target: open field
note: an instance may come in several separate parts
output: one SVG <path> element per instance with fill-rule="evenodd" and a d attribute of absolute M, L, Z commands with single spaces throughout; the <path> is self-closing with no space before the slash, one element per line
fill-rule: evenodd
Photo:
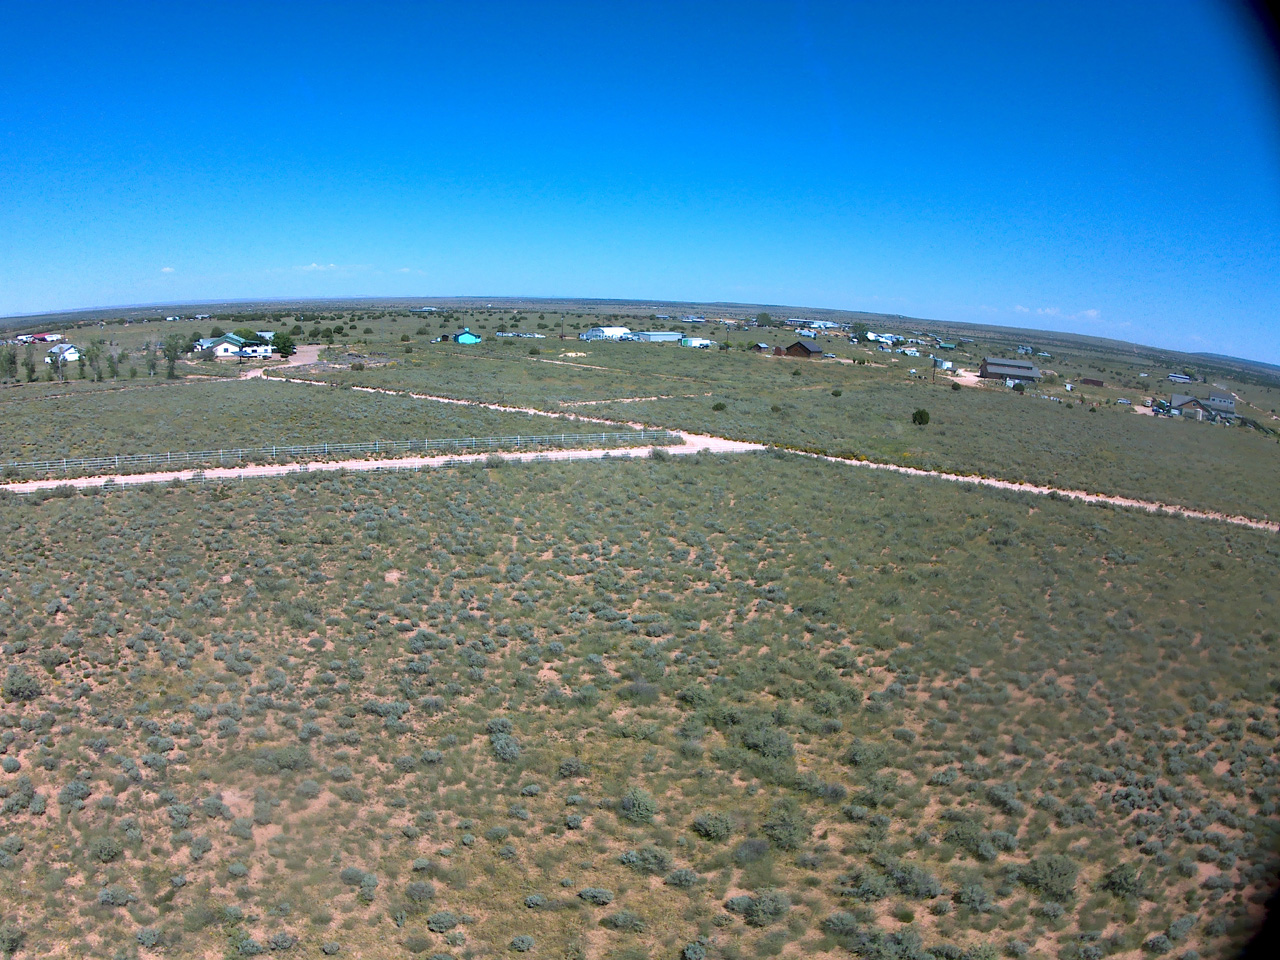
<path fill-rule="evenodd" d="M 927 363 L 823 338 L 832 361 L 767 358 L 745 351 L 748 341 L 791 342 L 784 332 L 701 327 L 729 350 L 559 341 L 556 313 L 520 317 L 548 339 L 493 338 L 514 316 L 471 306 L 433 317 L 338 305 L 313 315 L 259 318 L 322 347 L 320 362 L 241 380 L 237 364 L 179 363 L 175 373 L 9 384 L 0 389 L 0 460 L 282 443 L 629 431 L 629 421 L 702 433 L 703 453 L 513 464 L 494 458 L 418 472 L 301 472 L 236 481 L 0 494 L 0 697 L 0 950 L 53 957 L 203 958 L 281 955 L 472 960 L 515 953 L 576 960 L 856 957 L 860 960 L 1083 960 L 1229 956 L 1255 926 L 1280 868 L 1280 640 L 1276 618 L 1280 544 L 1275 532 L 894 473 L 783 452 L 780 447 L 1114 494 L 1260 518 L 1280 516 L 1279 443 L 1267 432 L 1141 417 L 1123 408 L 1167 372 L 1159 357 L 1078 338 L 1053 344 L 1055 379 L 1025 394 L 926 379 Z M 1257 367 L 1214 371 L 1263 424 L 1278 385 Z M 98 327 L 113 350 L 137 356 L 182 323 Z M 487 338 L 472 348 L 429 340 L 465 324 Z M 991 340 L 954 353 L 960 365 L 1013 346 Z M 776 446 L 722 457 L 712 436 Z M 555 417 L 425 399 L 432 396 L 530 408 Z M 587 306 L 565 317 L 566 333 L 604 318 Z M 1108 384 L 1067 394 L 1064 383 L 1084 375 Z"/>
<path fill-rule="evenodd" d="M 244 381 L 191 382 L 158 380 L 145 387 L 95 391 L 90 399 L 78 393 L 35 399 L 21 391 L 0 394 L 0 415 L 6 426 L 0 438 L 0 462 L 190 450 L 205 450 L 276 443 L 280 445 L 527 434 L 600 432 L 604 427 L 565 420 L 550 428 L 547 419 L 483 409 L 463 411 L 456 407 L 419 402 L 400 397 L 293 385 L 259 379 Z"/>
<path fill-rule="evenodd" d="M 948 471 L 981 474 L 1261 516 L 1280 516 L 1280 486 L 1272 481 L 1280 467 L 1280 442 L 1261 432 L 1143 417 L 1113 403 L 1078 403 L 1080 395 L 1049 387 L 1046 394 L 1078 400 L 1072 405 L 992 387 L 953 389 L 947 377 L 910 376 L 907 359 L 891 365 L 880 355 L 832 342 L 832 351 L 865 364 L 764 357 L 741 350 L 705 351 L 646 344 L 543 344 L 537 357 L 501 342 L 472 348 L 440 343 L 395 366 L 319 373 L 328 382 L 425 392 L 618 419 Z M 912 412 L 922 407 L 931 411 L 929 427 L 912 426 Z"/>
<path fill-rule="evenodd" d="M 254 488 L 164 488 L 3 504 L 4 537 L 15 549 L 0 586 L 5 615 L 4 858 L 0 891 L 33 954 L 98 957 L 122 947 L 185 957 L 298 940 L 309 955 L 330 942 L 357 957 L 504 952 L 513 937 L 532 937 L 536 955 L 672 956 L 700 936 L 720 956 L 899 955 L 928 946 L 935 956 L 1003 950 L 1047 957 L 1129 953 L 1154 936 L 1217 957 L 1257 919 L 1260 889 L 1275 868 L 1276 600 L 1250 585 L 1277 580 L 1275 535 L 1201 527 L 1189 552 L 1185 522 L 848 471 L 818 462 L 759 455 L 266 481 Z M 818 510 L 795 492 L 826 487 L 838 492 Z"/>

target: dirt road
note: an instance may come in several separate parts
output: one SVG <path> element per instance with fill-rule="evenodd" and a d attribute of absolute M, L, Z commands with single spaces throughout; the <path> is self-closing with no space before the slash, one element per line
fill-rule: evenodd
<path fill-rule="evenodd" d="M 324 348 L 320 345 L 303 345 L 296 348 L 296 352 L 283 363 L 267 366 L 255 367 L 245 371 L 241 374 L 240 379 L 248 379 L 263 378 L 268 370 L 273 370 L 310 365 L 317 362 L 319 353 Z"/>
<path fill-rule="evenodd" d="M 22 494 L 65 487 L 86 488 L 197 480 L 211 481 L 280 476 L 301 472 L 362 471 L 433 468 L 483 461 L 494 454 L 473 454 L 296 464 L 276 464 L 110 476 L 24 481 L 0 484 L 0 488 Z M 847 459 L 810 453 L 797 453 L 802 456 L 851 467 L 890 471 L 902 475 L 985 487 L 1101 505 L 1108 505 L 1163 515 L 1220 522 L 1275 533 L 1280 532 L 1280 523 L 1270 520 L 1197 509 L 1159 502 L 973 475 L 957 474 L 871 461 Z M 352 391 L 405 396 L 422 400 L 545 417 L 643 429 L 645 424 L 582 415 L 381 388 L 351 387 Z M 495 454 L 512 462 L 586 460 L 650 456 L 653 446 Z M 690 455 L 702 452 L 733 454 L 768 450 L 766 445 L 670 429 L 682 438 L 682 444 L 660 448 L 673 455 Z M 302 347 L 288 365 L 300 367 L 315 361 L 320 347 Z M 330 383 L 305 379 L 278 377 L 276 381 L 333 388 Z M 263 367 L 251 372 L 261 376 Z M 301 351 L 309 350 L 309 360 Z"/>

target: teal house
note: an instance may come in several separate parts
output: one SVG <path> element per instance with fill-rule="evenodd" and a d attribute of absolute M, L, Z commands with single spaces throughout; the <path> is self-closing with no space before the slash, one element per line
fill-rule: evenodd
<path fill-rule="evenodd" d="M 461 331 L 454 334 L 452 338 L 455 342 L 468 345 L 480 343 L 482 341 L 482 337 L 471 332 L 469 328 L 465 328 Z"/>

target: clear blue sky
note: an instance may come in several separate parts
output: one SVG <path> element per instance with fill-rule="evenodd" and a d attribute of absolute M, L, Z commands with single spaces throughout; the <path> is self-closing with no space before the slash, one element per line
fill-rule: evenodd
<path fill-rule="evenodd" d="M 367 295 L 522 295 L 775 302 L 1055 328 L 1280 362 L 1280 120 L 1275 73 L 1237 10 L 1214 2 L 847 2 L 835 3 L 564 3 L 6 4 L 0 39 L 0 313 L 198 299 Z"/>

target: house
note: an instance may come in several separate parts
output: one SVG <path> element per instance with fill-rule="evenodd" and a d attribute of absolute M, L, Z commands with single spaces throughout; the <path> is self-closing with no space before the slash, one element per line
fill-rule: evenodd
<path fill-rule="evenodd" d="M 808 359 L 822 356 L 823 352 L 822 348 L 813 340 L 803 338 L 796 341 L 787 347 L 785 352 L 788 356 L 804 358 Z"/>
<path fill-rule="evenodd" d="M 80 360 L 82 354 L 73 344 L 63 343 L 49 349 L 45 358 L 46 363 L 62 365 L 68 363 L 74 363 Z"/>
<path fill-rule="evenodd" d="M 31 336 L 31 340 L 35 342 L 48 343 L 56 343 L 64 339 L 63 335 L 59 333 L 42 333 Z"/>
<path fill-rule="evenodd" d="M 769 352 L 770 348 L 768 343 L 758 342 L 751 345 L 749 349 L 753 352 L 762 353 Z"/>
<path fill-rule="evenodd" d="M 1175 415 L 1192 418 L 1197 420 L 1214 419 L 1213 411 L 1201 400 L 1193 396 L 1174 393 L 1171 397 L 1168 407 L 1170 415 Z"/>
<path fill-rule="evenodd" d="M 1030 361 L 1018 359 L 1008 359 L 992 357 L 985 357 L 982 362 L 979 375 L 981 378 L 1020 381 L 1037 381 L 1042 375 L 1041 371 Z"/>
<path fill-rule="evenodd" d="M 247 341 L 236 335 L 228 333 L 218 337 L 201 339 L 196 341 L 193 346 L 193 353 L 201 354 L 207 351 L 212 351 L 214 357 L 221 359 L 242 356 L 241 350 L 246 346 Z"/>
<path fill-rule="evenodd" d="M 946 371 L 954 370 L 954 365 L 953 361 L 934 357 L 933 359 L 934 367 Z"/>
<path fill-rule="evenodd" d="M 482 337 L 471 332 L 468 327 L 453 334 L 450 339 L 454 342 L 466 345 L 472 345 L 482 342 Z"/>
<path fill-rule="evenodd" d="M 1231 416 L 1235 415 L 1235 398 L 1232 394 L 1211 389 L 1208 400 L 1203 402 L 1209 409 L 1219 414 Z"/>
<path fill-rule="evenodd" d="M 706 338 L 698 337 L 682 337 L 679 342 L 681 346 L 703 349 L 707 349 L 715 345 L 715 341 Z"/>
<path fill-rule="evenodd" d="M 946 350 L 956 350 L 956 344 L 954 343 L 943 341 L 939 341 L 936 348 Z"/>
<path fill-rule="evenodd" d="M 595 326 L 578 335 L 580 340 L 589 341 L 618 341 L 631 334 L 630 329 L 624 326 Z"/>
<path fill-rule="evenodd" d="M 1020 355 L 1030 355 L 1034 352 L 1032 346 L 1022 345 L 1017 345 L 1017 353 Z"/>
<path fill-rule="evenodd" d="M 630 339 L 641 342 L 658 342 L 662 343 L 675 342 L 679 342 L 683 335 L 677 331 L 646 331 L 644 332 L 637 332 L 630 335 Z"/>
<path fill-rule="evenodd" d="M 1104 381 L 1094 378 L 1086 378 L 1082 377 L 1080 381 L 1084 385 L 1102 388 L 1105 387 Z"/>

